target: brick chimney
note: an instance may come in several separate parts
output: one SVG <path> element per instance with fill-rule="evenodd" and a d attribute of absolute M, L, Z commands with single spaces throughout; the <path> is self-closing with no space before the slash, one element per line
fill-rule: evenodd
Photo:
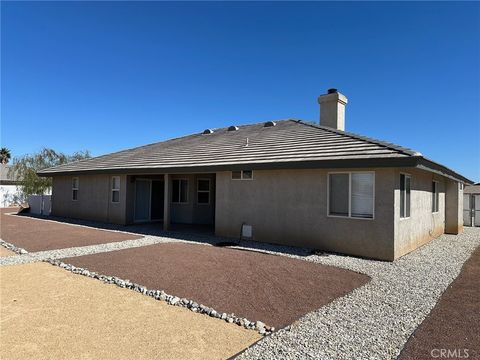
<path fill-rule="evenodd" d="M 336 89 L 328 89 L 327 94 L 321 95 L 318 98 L 318 102 L 320 105 L 320 125 L 343 131 L 345 130 L 345 107 L 348 102 L 348 99 L 344 95 L 340 93 Z"/>

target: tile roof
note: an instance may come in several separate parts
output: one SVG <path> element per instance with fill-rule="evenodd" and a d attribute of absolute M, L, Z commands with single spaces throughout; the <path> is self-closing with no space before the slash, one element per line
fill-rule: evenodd
<path fill-rule="evenodd" d="M 464 193 L 467 194 L 480 194 L 480 185 L 478 184 L 475 185 L 467 186 L 464 188 Z"/>
<path fill-rule="evenodd" d="M 18 175 L 17 173 L 12 173 L 14 172 L 10 171 L 11 168 L 12 167 L 6 164 L 0 164 L 0 183 L 5 185 L 10 184 L 14 185 L 15 184 L 20 184 L 21 180 Z"/>
<path fill-rule="evenodd" d="M 420 153 L 397 145 L 302 121 L 289 119 L 276 121 L 274 126 L 266 126 L 265 122 L 239 126 L 237 130 L 222 128 L 159 142 L 42 170 L 39 174 L 45 176 L 77 172 L 130 172 L 134 171 L 142 172 L 180 169 L 184 172 L 189 169 L 218 170 L 222 167 L 248 165 L 254 168 L 260 166 L 273 168 L 281 164 L 293 167 L 310 165 L 314 163 L 318 165 L 342 161 L 359 162 L 374 159 L 387 161 L 422 157 Z"/>

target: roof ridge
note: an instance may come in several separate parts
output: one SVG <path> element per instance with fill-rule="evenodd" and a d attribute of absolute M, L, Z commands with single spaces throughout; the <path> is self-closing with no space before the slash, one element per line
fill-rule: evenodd
<path fill-rule="evenodd" d="M 336 129 L 312 123 L 299 119 L 290 119 L 290 120 L 306 126 L 310 126 L 316 128 L 326 131 L 364 141 L 374 144 L 382 146 L 393 150 L 398 151 L 407 155 L 419 157 L 424 157 L 420 152 L 392 143 L 380 140 L 357 134 Z"/>

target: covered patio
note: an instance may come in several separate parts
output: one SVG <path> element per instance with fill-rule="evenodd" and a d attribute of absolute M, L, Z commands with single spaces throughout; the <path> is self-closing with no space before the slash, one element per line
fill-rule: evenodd
<path fill-rule="evenodd" d="M 190 231 L 210 233 L 214 233 L 215 215 L 215 173 L 197 173 L 193 174 L 166 174 L 144 175 L 127 175 L 126 224 L 141 224 L 152 223 L 152 226 L 161 226 L 163 231 Z"/>

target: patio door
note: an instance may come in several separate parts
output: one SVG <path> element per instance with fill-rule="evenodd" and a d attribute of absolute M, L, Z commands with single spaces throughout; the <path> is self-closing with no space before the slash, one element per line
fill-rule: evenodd
<path fill-rule="evenodd" d="M 151 181 L 147 180 L 137 179 L 135 182 L 135 201 L 134 222 L 150 221 L 151 197 Z"/>
<path fill-rule="evenodd" d="M 151 220 L 163 220 L 164 210 L 164 180 L 152 180 L 151 185 Z"/>

